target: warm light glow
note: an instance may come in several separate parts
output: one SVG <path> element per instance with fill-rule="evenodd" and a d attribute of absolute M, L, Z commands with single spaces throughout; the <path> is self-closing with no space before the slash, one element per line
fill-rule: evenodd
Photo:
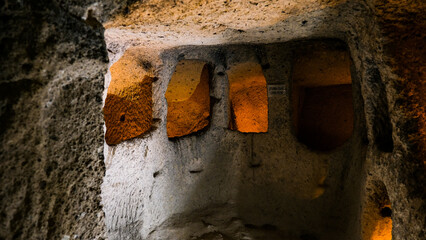
<path fill-rule="evenodd" d="M 233 130 L 237 130 L 241 132 L 267 132 L 268 128 L 268 105 L 266 80 L 263 74 L 261 66 L 257 63 L 249 62 L 241 63 L 231 67 L 227 72 L 230 86 L 230 93 L 231 113 L 230 128 Z"/>
<path fill-rule="evenodd" d="M 371 237 L 371 240 L 391 240 L 392 238 L 392 221 L 390 217 L 386 217 L 388 218 L 383 218 L 377 221 L 377 224 Z"/>
<path fill-rule="evenodd" d="M 117 62 L 112 65 L 110 69 L 111 75 L 111 81 L 108 90 L 103 111 L 106 127 L 105 139 L 107 144 L 112 145 L 117 144 L 125 140 L 137 137 L 148 131 L 152 126 L 152 88 L 153 74 L 149 63 L 142 60 L 138 49 L 128 49 L 125 53 Z"/>
<path fill-rule="evenodd" d="M 169 84 L 165 95 L 167 100 L 168 107 L 167 122 L 167 133 L 169 138 L 184 136 L 194 132 L 196 132 L 206 127 L 209 123 L 210 109 L 209 82 L 209 73 L 206 63 L 198 60 L 182 60 L 177 65 Z"/>
<path fill-rule="evenodd" d="M 392 210 L 390 202 L 385 185 L 380 181 L 373 181 L 368 183 L 367 184 L 367 196 L 366 201 L 363 206 L 363 210 L 361 222 L 362 224 L 362 240 L 392 240 Z"/>
<path fill-rule="evenodd" d="M 205 63 L 197 60 L 185 60 L 179 62 L 168 85 L 168 87 L 165 95 L 168 101 L 176 102 L 188 100 L 193 94 L 200 82 L 201 76 Z"/>

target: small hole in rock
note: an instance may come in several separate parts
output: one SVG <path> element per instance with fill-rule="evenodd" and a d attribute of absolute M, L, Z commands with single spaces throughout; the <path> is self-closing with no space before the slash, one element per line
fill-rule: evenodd
<path fill-rule="evenodd" d="M 263 70 L 268 69 L 270 68 L 270 64 L 269 63 L 265 63 L 267 64 L 263 64 L 262 67 L 261 65 L 262 69 L 265 69 Z"/>
<path fill-rule="evenodd" d="M 127 15 L 130 11 L 128 7 L 126 6 L 123 11 L 124 15 Z"/>
<path fill-rule="evenodd" d="M 259 163 L 252 163 L 254 164 L 250 164 L 249 167 L 252 168 L 257 168 L 261 166 L 261 164 Z"/>
<path fill-rule="evenodd" d="M 300 236 L 300 239 L 303 240 L 317 240 L 317 237 L 313 236 L 315 235 L 309 234 L 304 234 Z"/>
<path fill-rule="evenodd" d="M 120 116 L 120 121 L 123 122 L 125 121 L 125 115 L 124 114 Z"/>
<path fill-rule="evenodd" d="M 385 207 L 381 209 L 380 214 L 382 217 L 391 217 L 392 215 L 392 211 L 389 207 Z"/>

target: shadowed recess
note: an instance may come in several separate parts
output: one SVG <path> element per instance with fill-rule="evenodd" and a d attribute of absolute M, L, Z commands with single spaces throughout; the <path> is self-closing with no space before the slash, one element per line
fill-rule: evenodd
<path fill-rule="evenodd" d="M 260 64 L 252 62 L 244 62 L 230 67 L 230 68 L 227 72 L 230 87 L 229 96 L 231 107 L 230 129 L 248 133 L 253 133 L 268 132 L 268 105 L 266 81 L 261 68 Z"/>
<path fill-rule="evenodd" d="M 353 111 L 352 92 L 350 69 L 351 62 L 349 54 L 339 41 L 334 45 L 327 43 L 314 42 L 305 46 L 302 50 L 296 52 L 295 60 L 293 68 L 293 88 L 292 92 L 293 110 L 293 120 L 295 127 L 296 134 L 299 140 L 313 150 L 328 151 L 340 146 L 349 139 L 353 131 L 353 121 L 354 115 Z"/>
<path fill-rule="evenodd" d="M 111 73 L 111 82 L 108 89 L 105 105 L 103 110 L 104 114 L 106 129 L 105 139 L 107 144 L 114 145 L 129 139 L 140 136 L 149 130 L 152 126 L 152 88 L 153 76 L 151 70 L 151 65 L 142 59 L 139 54 L 137 49 L 128 49 L 125 53 L 110 69 Z"/>
<path fill-rule="evenodd" d="M 177 65 L 169 84 L 165 95 L 167 100 L 168 107 L 167 118 L 167 134 L 169 138 L 184 136 L 194 132 L 196 132 L 204 128 L 209 124 L 210 108 L 209 83 L 209 70 L 207 65 L 205 62 L 197 60 L 182 60 Z"/>
<path fill-rule="evenodd" d="M 368 62 L 371 67 L 367 69 L 367 76 L 366 78 L 369 89 L 367 90 L 374 94 L 372 94 L 372 98 L 368 99 L 366 106 L 368 111 L 374 113 L 371 123 L 373 125 L 372 129 L 374 136 L 374 140 L 377 147 L 380 151 L 387 152 L 392 152 L 394 148 L 394 145 L 392 137 L 392 126 L 389 114 L 389 106 L 387 98 L 386 88 L 383 82 L 380 72 L 373 61 L 369 60 Z"/>

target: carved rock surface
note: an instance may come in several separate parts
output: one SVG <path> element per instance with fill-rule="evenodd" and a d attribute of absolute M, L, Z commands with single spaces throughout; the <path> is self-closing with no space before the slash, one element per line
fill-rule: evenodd
<path fill-rule="evenodd" d="M 184 136 L 198 131 L 204 128 L 209 124 L 210 108 L 209 81 L 209 72 L 208 67 L 205 62 L 194 60 L 182 60 L 177 65 L 174 73 L 171 79 L 166 93 L 166 97 L 168 106 L 167 121 L 167 134 L 169 138 Z"/>
<path fill-rule="evenodd" d="M 129 49 L 125 53 L 117 62 L 112 65 L 110 69 L 111 73 L 111 82 L 109 86 L 104 108 L 104 116 L 106 128 L 105 140 L 107 144 L 112 145 L 117 144 L 125 140 L 140 136 L 149 130 L 152 126 L 152 85 L 153 77 L 151 71 L 151 67 L 149 63 L 144 61 L 138 57 L 138 50 Z"/>
<path fill-rule="evenodd" d="M 230 68 L 227 72 L 230 90 L 229 89 L 231 109 L 230 129 L 248 133 L 249 132 L 267 132 L 268 128 L 268 102 L 266 82 L 260 64 L 252 62 L 243 62 L 230 67 Z"/>

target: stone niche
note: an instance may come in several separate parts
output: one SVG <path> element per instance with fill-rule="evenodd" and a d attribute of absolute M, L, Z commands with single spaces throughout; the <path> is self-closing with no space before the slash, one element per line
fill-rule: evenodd
<path fill-rule="evenodd" d="M 103 110 L 106 128 L 105 139 L 106 143 L 110 145 L 114 145 L 126 140 L 134 138 L 142 135 L 150 129 L 151 129 L 153 120 L 152 113 L 152 83 L 154 79 L 151 64 L 142 58 L 140 50 L 136 49 L 128 49 L 120 59 L 110 67 L 111 77 L 111 81 L 107 92 L 107 96 L 105 100 L 105 105 Z"/>
<path fill-rule="evenodd" d="M 310 148 L 315 150 L 326 151 L 332 150 L 342 145 L 352 136 L 354 115 L 353 108 L 351 70 L 351 61 L 349 53 L 343 44 L 330 44 L 324 43 L 308 44 L 304 48 L 296 50 L 294 59 L 292 89 L 293 113 L 293 120 L 295 128 L 295 132 L 299 141 L 305 144 Z"/>
<path fill-rule="evenodd" d="M 209 81 L 209 71 L 208 66 L 205 62 L 198 60 L 183 60 L 178 62 L 172 77 L 169 83 L 165 96 L 167 100 L 168 107 L 167 118 L 167 134 L 169 138 L 180 137 L 196 132 L 204 128 L 209 124 L 210 108 Z"/>
<path fill-rule="evenodd" d="M 268 105 L 266 81 L 261 68 L 260 64 L 253 62 L 243 62 L 230 67 L 227 73 L 229 84 L 229 96 L 231 116 L 230 119 L 230 129 L 247 133 L 252 132 L 254 133 L 267 132 L 268 128 Z"/>

